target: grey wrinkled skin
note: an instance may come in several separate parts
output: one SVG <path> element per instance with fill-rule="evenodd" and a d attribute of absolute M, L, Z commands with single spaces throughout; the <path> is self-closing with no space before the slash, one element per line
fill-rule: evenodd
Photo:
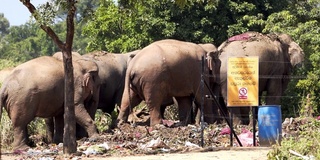
<path fill-rule="evenodd" d="M 1 110 L 3 106 L 8 113 L 10 119 L 11 119 L 14 132 L 14 138 L 13 147 L 15 150 L 28 148 L 28 140 L 27 125 L 36 117 L 48 118 L 53 117 L 58 124 L 63 124 L 64 100 L 64 74 L 63 63 L 55 58 L 46 56 L 43 56 L 29 61 L 17 66 L 5 80 L 0 90 Z M 94 63 L 84 60 L 73 61 L 74 73 L 74 79 L 75 93 L 74 97 L 75 107 L 75 114 L 76 122 L 85 128 L 91 138 L 92 137 L 97 136 L 97 130 L 92 117 L 96 111 L 99 94 L 99 86 L 98 67 Z M 63 132 L 63 126 L 55 126 Z M 61 141 L 63 137 L 55 137 L 56 139 Z"/>
<path fill-rule="evenodd" d="M 126 74 L 125 85 L 119 114 L 117 120 L 118 125 L 127 121 L 130 108 L 135 106 L 144 100 L 150 111 L 150 125 L 152 126 L 161 123 L 161 118 L 160 107 L 165 101 L 174 97 L 177 101 L 179 108 L 179 115 L 187 115 L 187 113 L 183 113 L 191 110 L 192 103 L 191 105 L 190 97 L 195 97 L 195 104 L 199 106 L 201 102 L 201 96 L 198 89 L 200 85 L 201 76 L 201 56 L 207 57 L 207 53 L 203 48 L 196 44 L 192 43 L 169 39 L 155 42 L 142 49 L 130 62 Z M 206 100 L 204 109 L 205 115 L 205 120 L 209 123 L 215 122 L 215 114 L 217 114 L 217 109 L 212 106 L 212 102 Z M 219 71 L 220 64 L 217 55 L 213 54 L 211 65 L 210 67 L 214 69 L 211 77 L 211 82 L 216 82 Z M 209 66 L 205 65 L 205 72 L 209 74 Z M 209 94 L 209 91 L 206 87 L 204 90 L 205 94 Z M 186 118 L 179 117 L 184 121 L 191 121 Z M 209 77 L 204 78 L 209 82 Z M 186 125 L 189 122 L 185 122 Z"/>

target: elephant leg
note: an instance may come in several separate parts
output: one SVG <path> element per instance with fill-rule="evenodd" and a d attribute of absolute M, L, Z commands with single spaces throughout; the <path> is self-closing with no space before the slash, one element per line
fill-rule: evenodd
<path fill-rule="evenodd" d="M 27 145 L 29 141 L 27 132 L 27 126 L 19 126 L 13 125 L 14 129 L 14 141 L 12 145 L 14 150 L 24 150 L 29 148 L 29 146 Z"/>
<path fill-rule="evenodd" d="M 56 144 L 62 143 L 63 141 L 64 125 L 64 119 L 63 114 L 58 116 L 57 116 L 53 118 L 54 120 L 54 131 L 53 142 Z"/>
<path fill-rule="evenodd" d="M 246 125 L 248 125 L 250 122 L 250 115 L 249 117 L 250 111 L 250 107 L 240 107 L 240 114 L 241 124 Z"/>
<path fill-rule="evenodd" d="M 165 119 L 165 116 L 164 116 L 167 105 L 161 105 L 160 108 L 161 118 L 164 119 Z"/>
<path fill-rule="evenodd" d="M 161 95 L 161 91 L 156 87 L 153 88 L 149 86 L 149 87 L 147 86 L 148 89 L 145 89 L 144 92 L 146 105 L 148 106 L 150 114 L 150 126 L 154 126 L 157 124 L 161 124 L 162 122 L 160 110 L 160 107 L 163 101 L 163 96 Z"/>
<path fill-rule="evenodd" d="M 18 113 L 29 113 L 24 110 L 16 111 L 19 109 L 15 109 L 18 107 L 12 107 L 12 109 L 9 116 L 11 119 L 13 128 L 14 140 L 13 144 L 12 145 L 14 150 L 23 150 L 29 148 L 28 143 L 29 142 L 27 130 L 27 125 L 33 120 L 34 116 L 30 115 L 21 116 L 23 115 Z"/>
<path fill-rule="evenodd" d="M 79 139 L 86 137 L 88 137 L 88 133 L 86 131 L 83 127 L 80 127 L 82 126 L 77 123 L 76 126 L 76 138 Z"/>
<path fill-rule="evenodd" d="M 224 99 L 222 95 L 221 94 L 218 98 L 219 103 L 220 107 L 219 109 L 220 121 L 222 122 L 228 118 L 229 112 L 227 107 L 224 101 Z"/>
<path fill-rule="evenodd" d="M 75 114 L 76 122 L 83 127 L 84 127 L 87 132 L 89 137 L 96 136 L 98 134 L 97 129 L 94 123 L 94 121 L 89 114 L 85 108 L 83 104 L 80 104 L 75 106 Z"/>
<path fill-rule="evenodd" d="M 90 98 L 89 100 L 85 102 L 85 108 L 89 114 L 93 121 L 94 119 L 95 121 L 95 114 L 97 109 L 97 105 L 96 101 L 95 101 Z M 82 126 L 77 123 L 76 126 L 76 138 L 79 139 L 86 137 L 88 137 L 88 133 L 86 132 L 85 128 L 81 127 Z M 97 99 L 97 97 L 94 98 Z"/>
<path fill-rule="evenodd" d="M 238 107 L 238 106 L 234 107 L 229 107 L 230 113 L 231 115 L 232 113 L 233 118 L 232 120 L 234 125 L 239 125 L 243 123 L 243 120 L 241 112 L 242 109 L 240 108 L 241 106 Z"/>
<path fill-rule="evenodd" d="M 150 117 L 150 126 L 155 126 L 157 124 L 161 124 L 162 122 L 160 111 L 160 104 L 162 103 L 155 104 L 157 103 L 151 102 L 146 102 L 147 106 L 149 107 Z"/>
<path fill-rule="evenodd" d="M 280 79 L 272 79 L 268 81 L 267 89 L 266 102 L 267 105 L 280 105 L 282 93 L 281 91 L 284 90 L 282 85 L 282 80 Z"/>
<path fill-rule="evenodd" d="M 128 91 L 126 92 L 124 92 L 123 97 L 121 103 L 120 110 L 117 119 L 115 123 L 115 125 L 119 125 L 123 123 L 128 121 L 128 118 L 130 110 L 132 111 L 133 107 L 134 107 L 139 104 L 142 100 L 139 96 L 139 95 L 134 92 L 131 89 L 130 91 L 130 96 L 128 95 Z"/>
<path fill-rule="evenodd" d="M 165 99 L 162 103 L 161 107 L 160 108 L 161 118 L 164 119 L 165 119 L 164 113 L 165 114 L 166 107 L 174 104 L 177 104 L 176 100 L 174 99 L 176 98 L 169 97 Z"/>
<path fill-rule="evenodd" d="M 54 119 L 52 118 L 45 118 L 44 121 L 45 119 L 46 128 L 47 142 L 49 143 L 53 143 L 54 129 Z"/>
<path fill-rule="evenodd" d="M 193 109 L 195 117 L 195 121 L 194 119 L 195 122 L 194 123 L 198 125 L 200 125 L 201 117 L 201 112 L 199 107 L 197 107 L 194 103 L 193 105 Z"/>
<path fill-rule="evenodd" d="M 177 101 L 178 105 L 179 117 L 179 121 L 180 121 L 182 125 L 186 125 L 191 123 L 193 115 L 192 102 L 191 97 L 189 96 L 185 97 L 175 97 Z"/>
<path fill-rule="evenodd" d="M 217 119 L 216 117 L 218 114 L 218 113 L 215 109 L 214 111 L 212 100 L 206 99 L 205 97 L 204 102 L 203 110 L 204 116 L 204 121 L 210 124 L 214 123 Z M 202 96 L 203 95 L 197 94 L 195 98 L 196 100 L 195 102 L 197 106 L 200 110 L 200 111 L 202 110 L 201 106 L 201 102 Z M 208 90 L 205 90 L 205 95 L 208 95 Z"/>

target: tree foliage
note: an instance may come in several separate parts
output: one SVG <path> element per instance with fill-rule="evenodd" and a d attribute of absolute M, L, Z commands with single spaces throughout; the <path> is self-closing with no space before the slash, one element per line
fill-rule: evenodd
<path fill-rule="evenodd" d="M 289 113 L 298 112 L 299 106 L 304 105 L 304 100 L 307 94 L 311 94 L 312 104 L 316 109 L 320 108 L 319 103 L 319 68 L 320 53 L 318 44 L 320 40 L 319 29 L 319 19 L 320 17 L 319 0 L 266 0 L 262 1 L 252 0 L 245 1 L 237 0 L 178 0 L 174 1 L 170 0 L 150 0 L 146 1 L 128 0 L 93 0 L 95 1 L 84 0 L 77 3 L 76 26 L 73 50 L 83 53 L 95 50 L 105 50 L 111 52 L 126 52 L 141 48 L 157 40 L 169 38 L 177 39 L 199 43 L 213 43 L 217 46 L 229 37 L 247 31 L 256 31 L 265 33 L 274 32 L 281 32 L 288 33 L 303 49 L 305 53 L 305 62 L 303 67 L 295 71 L 292 81 L 283 100 L 282 108 Z M 50 55 L 58 50 L 45 33 L 37 28 L 37 24 L 32 21 L 20 26 L 12 26 L 8 27 L 5 17 L 0 15 L 0 32 L 2 37 L 0 43 L 0 59 L 9 59 L 14 62 L 22 62 L 43 55 Z M 66 28 L 66 24 L 60 20 L 66 17 L 66 12 L 59 9 L 58 4 L 54 4 L 58 6 L 51 8 L 58 11 L 56 17 L 50 24 L 60 36 L 65 35 Z"/>

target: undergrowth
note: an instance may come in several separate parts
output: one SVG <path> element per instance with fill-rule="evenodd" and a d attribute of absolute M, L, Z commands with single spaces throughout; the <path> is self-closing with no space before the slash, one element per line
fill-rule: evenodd
<path fill-rule="evenodd" d="M 268 153 L 268 159 L 273 160 L 284 160 L 288 159 L 292 160 L 309 159 L 320 159 L 320 126 L 320 122 L 319 120 L 311 119 L 313 120 L 309 120 L 306 124 L 303 124 L 299 126 L 297 126 L 299 131 L 297 135 L 294 137 L 283 138 L 281 144 L 282 145 L 276 145 L 272 146 L 272 150 Z M 300 156 L 296 154 L 293 153 L 297 153 L 300 154 Z M 301 157 L 301 155 L 304 156 L 305 157 Z"/>

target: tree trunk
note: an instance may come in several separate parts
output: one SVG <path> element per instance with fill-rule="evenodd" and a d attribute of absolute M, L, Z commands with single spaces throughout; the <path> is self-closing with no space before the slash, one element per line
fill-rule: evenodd
<path fill-rule="evenodd" d="M 64 142 L 63 149 L 64 153 L 67 154 L 76 153 L 77 149 L 76 138 L 76 129 L 75 131 L 76 123 L 75 119 L 74 96 L 74 80 L 72 60 L 72 54 L 71 54 L 74 35 L 74 18 L 76 10 L 75 3 L 77 2 L 74 0 L 67 0 L 67 7 L 66 7 L 68 11 L 66 23 L 67 23 L 67 31 L 65 43 L 61 41 L 52 29 L 48 26 L 44 24 L 40 24 L 41 29 L 43 29 L 52 39 L 55 43 L 61 50 L 63 54 L 63 59 L 65 78 L 65 84 L 64 89 L 65 87 L 64 104 L 64 129 L 63 144 Z M 39 23 L 42 21 L 41 17 L 36 14 L 36 9 L 33 4 L 30 3 L 30 0 L 20 0 L 28 9 L 29 11 Z"/>
<path fill-rule="evenodd" d="M 64 126 L 63 147 L 63 152 L 68 154 L 70 153 L 74 153 L 77 151 L 76 136 L 76 128 L 74 98 L 74 78 L 72 60 L 71 50 L 69 53 L 63 51 L 64 73 L 65 71 L 65 84 L 64 89 L 65 87 L 64 108 Z"/>

